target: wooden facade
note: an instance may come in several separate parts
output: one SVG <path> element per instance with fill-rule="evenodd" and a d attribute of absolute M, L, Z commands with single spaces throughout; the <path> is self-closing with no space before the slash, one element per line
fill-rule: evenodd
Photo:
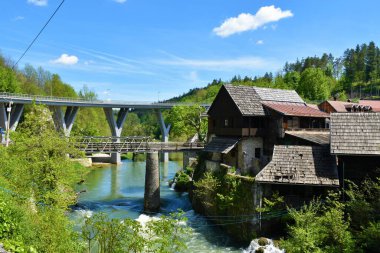
<path fill-rule="evenodd" d="M 222 162 L 232 166 L 246 164 L 242 166 L 249 168 L 256 173 L 264 166 L 270 161 L 273 153 L 273 149 L 276 144 L 282 144 L 286 131 L 294 129 L 312 129 L 316 128 L 320 129 L 326 127 L 325 120 L 328 115 L 314 108 L 307 106 L 295 91 L 283 90 L 245 86 L 238 86 L 224 85 L 220 90 L 208 111 L 208 139 L 210 142 L 213 137 L 241 138 L 239 144 L 232 150 L 230 154 L 223 154 Z"/>

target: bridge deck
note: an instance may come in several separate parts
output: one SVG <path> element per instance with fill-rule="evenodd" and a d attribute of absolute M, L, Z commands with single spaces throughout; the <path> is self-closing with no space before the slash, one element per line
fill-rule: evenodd
<path fill-rule="evenodd" d="M 152 151 L 176 152 L 194 150 L 192 151 L 201 150 L 204 148 L 204 143 L 196 142 L 154 142 L 150 141 L 150 138 L 144 137 L 119 137 L 121 138 L 113 137 L 84 137 L 82 138 L 70 138 L 70 141 L 79 149 L 83 151 L 88 154 L 97 153 L 126 153 L 130 152 L 141 153 Z"/>
<path fill-rule="evenodd" d="M 33 95 L 19 94 L 12 93 L 0 92 L 0 103 L 7 103 L 11 102 L 18 104 L 31 104 L 34 100 L 36 104 L 42 104 L 50 106 L 63 106 L 86 107 L 116 108 L 123 108 L 146 109 L 169 109 L 176 105 L 180 105 L 189 106 L 193 103 L 169 103 L 151 102 L 123 101 L 91 100 L 87 100 L 79 98 L 54 97 Z M 205 103 L 204 107 L 209 107 Z"/>

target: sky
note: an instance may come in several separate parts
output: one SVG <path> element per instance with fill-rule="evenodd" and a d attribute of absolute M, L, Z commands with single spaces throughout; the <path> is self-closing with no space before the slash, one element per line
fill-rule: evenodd
<path fill-rule="evenodd" d="M 321 55 L 326 52 L 338 57 L 343 55 L 344 49 L 372 41 L 380 45 L 380 16 L 377 12 L 380 8 L 380 1 L 376 0 L 355 1 L 351 0 L 205 0 L 65 0 L 62 6 L 43 32 L 18 65 L 19 70 L 28 64 L 59 74 L 64 82 L 69 83 L 78 91 L 85 85 L 96 92 L 100 99 L 131 101 L 154 101 L 166 99 L 183 94 L 192 88 L 205 86 L 214 79 L 229 80 L 235 75 L 254 77 L 269 72 L 275 73 L 281 71 L 284 64 L 308 56 Z M 62 0 L 0 0 L 0 51 L 2 55 L 15 61 L 18 59 L 52 14 Z"/>

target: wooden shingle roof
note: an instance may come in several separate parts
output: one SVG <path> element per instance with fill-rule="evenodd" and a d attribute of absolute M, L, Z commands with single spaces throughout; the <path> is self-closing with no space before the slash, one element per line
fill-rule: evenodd
<path fill-rule="evenodd" d="M 242 86 L 224 85 L 224 86 L 242 114 L 244 116 L 266 116 L 262 103 L 264 101 L 295 103 L 304 105 L 304 102 L 300 96 L 293 90 L 286 90 L 267 88 L 262 88 L 251 86 Z"/>
<path fill-rule="evenodd" d="M 333 113 L 331 116 L 330 126 L 331 130 L 331 153 L 338 155 L 380 155 L 380 113 L 367 113 Z"/>
<path fill-rule="evenodd" d="M 231 97 L 235 103 L 242 114 L 244 116 L 265 116 L 265 113 L 262 105 L 261 104 L 261 100 L 259 96 L 255 91 L 254 87 L 250 86 L 241 86 L 225 85 L 225 87 Z"/>
<path fill-rule="evenodd" d="M 328 146 L 291 146 L 279 145 L 274 147 L 274 151 L 272 161 L 257 174 L 255 179 L 258 183 L 281 184 L 309 185 L 322 186 L 339 186 L 337 167 L 335 157 L 330 154 Z"/>
<path fill-rule="evenodd" d="M 289 131 L 285 131 L 285 134 L 314 143 L 318 145 L 326 145 L 330 144 L 330 131 L 297 131 L 287 130 Z"/>
<path fill-rule="evenodd" d="M 239 141 L 239 138 L 233 138 L 217 137 L 213 137 L 211 141 L 208 143 L 206 145 L 203 151 L 206 152 L 212 152 L 226 154 L 230 152 L 235 146 Z"/>
<path fill-rule="evenodd" d="M 252 87 L 262 100 L 267 101 L 285 102 L 296 103 L 305 103 L 295 90 L 290 90 L 278 89 L 268 88 Z"/>

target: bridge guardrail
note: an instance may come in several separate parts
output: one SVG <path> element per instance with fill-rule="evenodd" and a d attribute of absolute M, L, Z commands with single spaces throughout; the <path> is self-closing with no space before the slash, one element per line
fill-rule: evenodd
<path fill-rule="evenodd" d="M 190 106 L 196 103 L 175 103 L 147 101 L 132 101 L 110 100 L 89 99 L 79 98 L 66 97 L 46 96 L 36 95 L 24 94 L 4 92 L 0 92 L 0 98 L 6 98 L 10 100 L 14 99 L 33 100 L 39 101 L 60 102 L 90 103 L 95 104 L 118 104 L 122 105 L 126 104 L 141 105 L 146 105 L 144 104 L 152 105 L 173 106 L 177 105 Z M 207 107 L 211 106 L 208 104 L 202 104 L 202 106 Z"/>
<path fill-rule="evenodd" d="M 158 151 L 177 151 L 190 149 L 201 149 L 205 146 L 203 142 L 157 142 L 151 141 L 150 137 L 133 136 L 129 137 L 74 137 L 70 138 L 70 142 L 74 143 L 78 148 L 86 152 L 102 152 L 106 153 L 119 152 L 135 152 Z"/>

